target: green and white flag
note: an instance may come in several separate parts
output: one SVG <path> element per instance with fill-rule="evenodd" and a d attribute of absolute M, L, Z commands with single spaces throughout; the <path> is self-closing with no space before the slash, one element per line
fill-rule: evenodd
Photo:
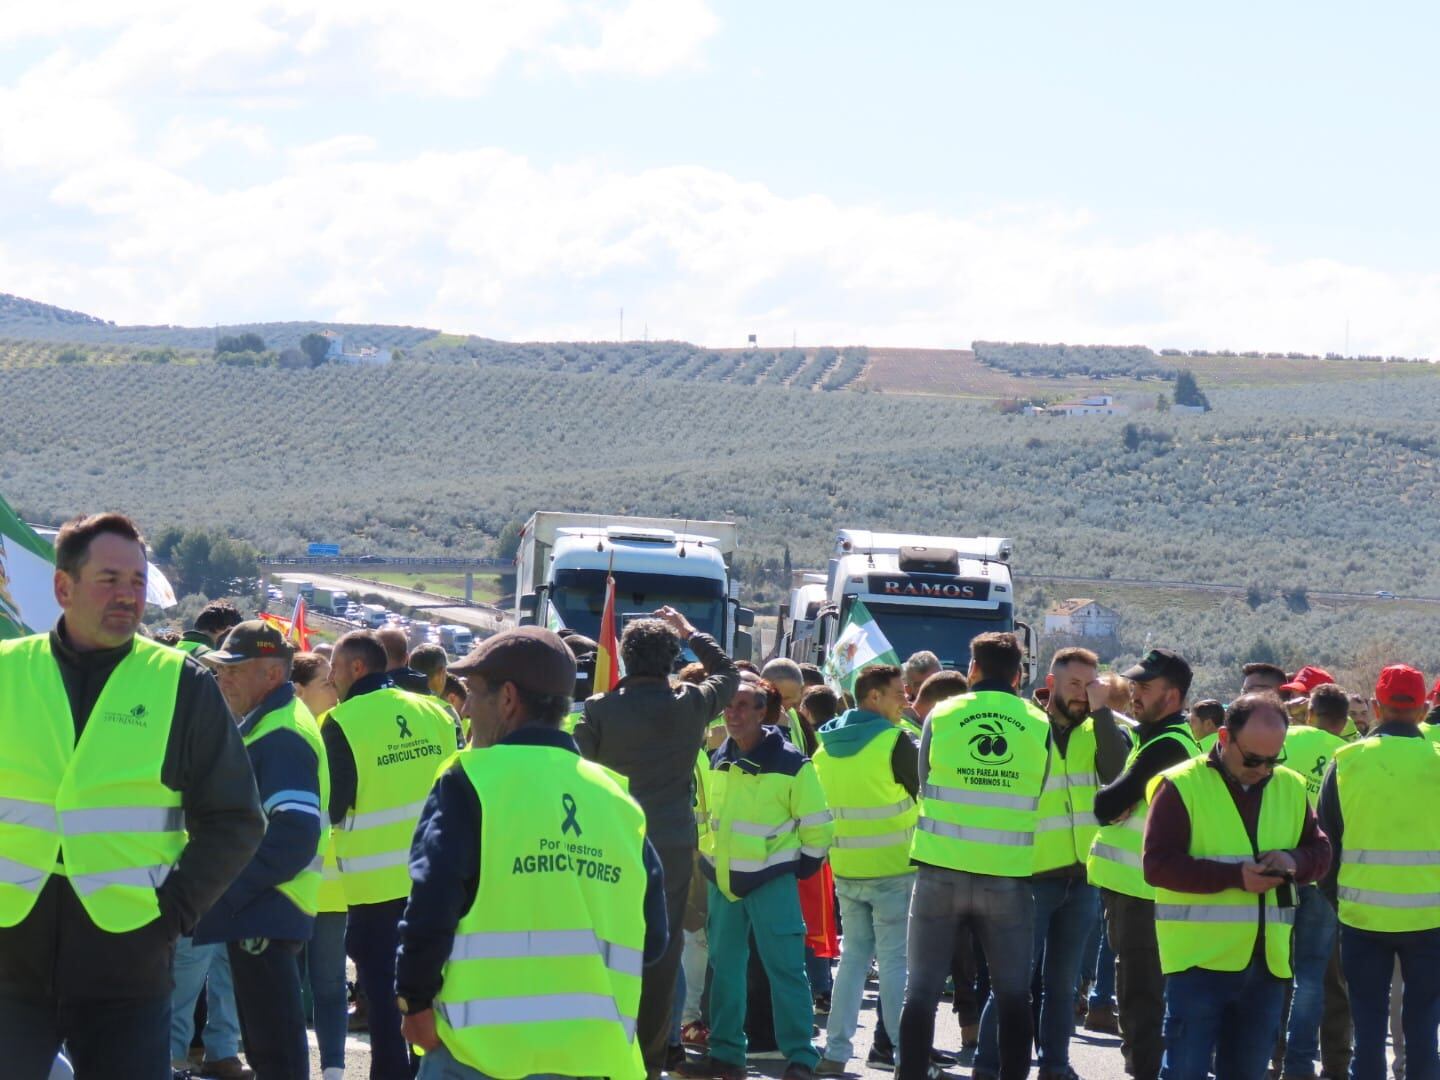
<path fill-rule="evenodd" d="M 54 623 L 59 611 L 54 595 L 54 556 L 52 544 L 38 535 L 18 518 L 5 500 L 0 496 L 0 639 L 17 637 L 47 629 Z"/>
<path fill-rule="evenodd" d="M 845 623 L 830 652 L 825 665 L 825 674 L 828 682 L 834 687 L 852 695 L 855 679 L 863 668 L 877 664 L 899 665 L 899 660 L 893 648 L 864 604 L 857 599 L 852 605 Z"/>

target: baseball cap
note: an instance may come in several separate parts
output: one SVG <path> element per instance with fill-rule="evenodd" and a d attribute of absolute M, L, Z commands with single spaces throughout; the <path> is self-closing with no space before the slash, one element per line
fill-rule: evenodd
<path fill-rule="evenodd" d="M 1335 683 L 1334 677 L 1326 670 L 1317 666 L 1306 665 L 1302 667 L 1289 681 L 1276 689 L 1292 693 L 1309 695 L 1315 688 L 1321 685 Z"/>
<path fill-rule="evenodd" d="M 1391 665 L 1382 670 L 1376 684 L 1375 697 L 1381 705 L 1402 708 L 1415 708 L 1425 705 L 1426 689 L 1424 676 L 1420 671 L 1407 665 Z"/>
<path fill-rule="evenodd" d="M 508 681 L 535 694 L 572 696 L 575 690 L 576 662 L 570 649 L 558 634 L 542 627 L 526 626 L 501 632 L 479 643 L 464 658 L 449 666 L 448 672 L 462 677 L 480 674 L 493 684 Z"/>
<path fill-rule="evenodd" d="M 204 662 L 214 664 L 232 664 L 254 659 L 271 658 L 289 659 L 295 652 L 294 646 L 284 638 L 278 628 L 261 620 L 247 620 L 236 625 L 230 631 L 219 648 L 206 652 L 200 659 Z"/>
<path fill-rule="evenodd" d="M 1122 677 L 1137 682 L 1146 682 L 1159 677 L 1163 677 L 1183 691 L 1188 691 L 1193 676 L 1190 664 L 1181 656 L 1172 650 L 1164 648 L 1156 648 L 1148 651 L 1137 664 L 1120 673 Z"/>
<path fill-rule="evenodd" d="M 1438 677 L 1430 692 L 1429 699 L 1430 703 L 1440 703 L 1440 678 Z"/>

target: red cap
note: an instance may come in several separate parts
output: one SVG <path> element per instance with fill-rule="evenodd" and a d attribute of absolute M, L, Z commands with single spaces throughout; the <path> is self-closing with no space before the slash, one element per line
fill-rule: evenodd
<path fill-rule="evenodd" d="M 1301 668 L 1290 681 L 1278 688 L 1279 690 L 1308 695 L 1319 685 L 1332 684 L 1336 681 L 1331 674 L 1320 667 L 1307 665 Z"/>
<path fill-rule="evenodd" d="M 1437 679 L 1430 692 L 1429 700 L 1432 704 L 1436 703 L 1440 703 L 1440 678 Z"/>
<path fill-rule="evenodd" d="M 1424 705 L 1426 696 L 1426 686 L 1423 674 L 1415 668 L 1405 665 L 1392 665 L 1382 670 L 1376 684 L 1375 697 L 1381 705 L 1403 708 L 1416 708 Z"/>

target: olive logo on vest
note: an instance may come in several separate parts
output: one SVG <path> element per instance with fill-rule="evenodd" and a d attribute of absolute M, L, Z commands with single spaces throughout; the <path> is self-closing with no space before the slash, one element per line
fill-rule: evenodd
<path fill-rule="evenodd" d="M 564 793 L 561 800 L 565 815 L 561 828 L 562 835 L 572 832 L 577 838 L 583 834 L 577 819 L 577 803 L 572 794 Z"/>
<path fill-rule="evenodd" d="M 1328 762 L 1328 755 L 1321 754 L 1317 759 L 1316 763 L 1310 772 L 1316 777 L 1322 779 Z"/>
<path fill-rule="evenodd" d="M 117 711 L 110 711 L 103 714 L 102 719 L 107 722 L 134 727 L 144 727 L 148 725 L 148 708 L 143 704 L 137 704 L 127 711 L 123 712 Z"/>
<path fill-rule="evenodd" d="M 402 715 L 398 714 L 394 717 L 400 737 L 407 739 L 414 737 L 409 726 L 408 719 Z"/>
<path fill-rule="evenodd" d="M 979 725 L 979 731 L 969 739 L 971 756 L 976 760 L 986 765 L 1002 765 L 1008 763 L 1013 757 L 1002 727 L 994 721 L 982 721 Z"/>

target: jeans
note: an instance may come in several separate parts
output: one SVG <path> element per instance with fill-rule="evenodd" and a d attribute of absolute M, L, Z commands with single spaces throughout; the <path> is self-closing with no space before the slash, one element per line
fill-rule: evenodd
<path fill-rule="evenodd" d="M 348 1008 L 345 959 L 345 936 L 347 917 L 346 912 L 320 912 L 315 919 L 313 937 L 306 944 L 301 956 L 301 967 L 310 987 L 313 1000 L 313 1017 L 322 1068 L 343 1068 L 348 1027 Z"/>
<path fill-rule="evenodd" d="M 1103 889 L 1108 936 L 1116 957 L 1116 995 L 1123 1052 L 1127 1050 L 1134 1080 L 1157 1080 L 1165 1048 L 1162 1032 L 1165 1013 L 1164 991 L 1165 979 L 1160 962 L 1154 915 L 1154 902 Z"/>
<path fill-rule="evenodd" d="M 371 1048 L 370 1080 L 411 1080 L 413 1075 L 408 1048 L 400 1031 L 401 1019 L 395 1000 L 395 973 L 398 942 L 398 925 L 406 903 L 404 898 L 373 904 L 356 905 L 349 909 L 346 936 L 346 951 L 357 965 L 357 977 L 367 997 Z"/>
<path fill-rule="evenodd" d="M 1204 1080 L 1211 1075 L 1212 1057 L 1215 1076 L 1227 1080 L 1265 1080 L 1281 1021 L 1286 983 L 1270 973 L 1262 957 L 1240 972 L 1223 972 L 1195 967 L 1169 976 L 1165 991 L 1163 1080 Z"/>
<path fill-rule="evenodd" d="M 685 931 L 682 955 L 682 966 L 685 988 L 683 996 L 682 1025 L 702 1021 L 701 1009 L 708 966 L 708 952 L 706 931 L 702 929 L 695 931 Z"/>
<path fill-rule="evenodd" d="M 805 953 L 807 977 L 810 983 L 813 996 L 828 995 L 833 993 L 833 976 L 832 961 L 828 958 L 817 956 L 807 945 Z"/>
<path fill-rule="evenodd" d="M 898 1030 L 906 979 L 907 919 L 915 875 L 906 874 L 876 879 L 835 879 L 844 933 L 827 1026 L 825 1059 L 842 1063 L 848 1062 L 854 1053 L 853 1043 L 871 958 L 876 958 L 879 969 L 880 1011 L 889 1014 L 889 1028 Z"/>
<path fill-rule="evenodd" d="M 1032 970 L 1040 969 L 1039 1043 L 1039 1067 L 1063 1073 L 1069 1064 L 1069 1043 L 1074 1031 L 1076 986 L 1085 948 L 1098 913 L 1098 891 L 1081 877 L 1033 879 L 1034 907 L 1034 934 L 1031 957 Z M 987 1002 L 981 1016 L 979 1043 L 975 1059 L 976 1068 L 998 1073 L 999 1061 L 995 999 Z"/>
<path fill-rule="evenodd" d="M 443 1043 L 438 1049 L 428 1052 L 420 1059 L 419 1080 L 493 1080 L 495 1079 L 455 1059 Z M 532 1074 L 522 1080 L 571 1080 L 554 1074 Z"/>
<path fill-rule="evenodd" d="M 788 1063 L 814 1068 L 820 1058 L 811 1040 L 813 1029 L 813 1004 L 804 961 L 805 928 L 795 879 L 788 875 L 768 881 L 740 899 L 731 902 L 715 885 L 709 884 L 707 928 L 712 969 L 710 1054 L 715 1060 L 745 1067 L 747 1051 L 745 1028 L 751 933 L 769 983 L 776 1040 Z"/>
<path fill-rule="evenodd" d="M 1090 940 L 1086 946 L 1086 955 L 1091 958 L 1091 974 L 1092 982 L 1087 1004 L 1087 1008 L 1115 1007 L 1115 976 L 1116 958 L 1106 933 L 1103 906 L 1097 910 L 1096 919 Z"/>
<path fill-rule="evenodd" d="M 206 1057 L 212 1061 L 235 1057 L 239 1050 L 240 1029 L 229 960 L 224 942 L 197 946 L 190 937 L 177 939 L 172 969 L 174 988 L 171 995 L 170 1054 L 173 1061 L 182 1062 L 187 1059 L 193 1036 L 196 1001 L 203 988 L 207 997 L 207 1017 L 203 1034 Z"/>
<path fill-rule="evenodd" d="M 302 943 L 260 939 L 252 942 L 230 942 L 228 947 L 247 1059 L 258 1080 L 309 1080 L 310 1062 L 305 1027 L 297 958 Z"/>
<path fill-rule="evenodd" d="M 1341 926 L 1341 954 L 1345 977 L 1348 984 L 1354 1025 L 1354 1047 L 1350 1074 L 1351 1080 L 1383 1080 L 1386 1075 L 1386 1032 L 1394 965 L 1398 958 L 1404 977 L 1403 1018 L 1407 1080 L 1436 1080 L 1440 1073 L 1437 1063 L 1437 1028 L 1440 1024 L 1440 929 L 1387 933 L 1362 930 L 1349 926 Z"/>
<path fill-rule="evenodd" d="M 921 865 L 917 869 L 908 930 L 908 972 L 899 1035 L 897 1080 L 925 1080 L 928 1074 L 937 1006 L 952 963 L 955 936 L 973 926 L 990 963 L 991 992 L 998 1007 L 1000 1080 L 1022 1080 L 1029 1074 L 1033 1023 L 1030 1007 L 1030 964 L 1005 961 L 1030 956 L 1034 931 L 1034 898 L 1029 878 L 1005 878 Z"/>
<path fill-rule="evenodd" d="M 637 1022 L 637 1035 L 649 1073 L 656 1077 L 664 1069 L 671 1030 L 671 1019 L 683 944 L 681 931 L 694 863 L 694 845 L 668 845 L 656 849 L 664 871 L 664 887 L 669 925 L 672 929 L 666 949 L 659 960 L 644 969 Z"/>
<path fill-rule="evenodd" d="M 1286 1032 L 1284 1072 L 1298 1076 L 1313 1076 L 1319 1047 L 1319 1035 L 1324 1002 L 1324 987 L 1326 971 L 1333 949 L 1338 924 L 1335 910 L 1316 885 L 1299 888 L 1293 939 L 1294 988 Z"/>
<path fill-rule="evenodd" d="M 169 1055 L 169 994 L 155 997 L 120 1001 L 89 1000 L 64 1003 L 49 999 L 0 998 L 0 1047 L 5 1055 L 0 1072 L 7 1080 L 44 1080 L 51 1076 L 62 1041 L 78 1080 L 108 1080 L 122 1077 L 126 1080 L 170 1080 L 172 1073 Z"/>

